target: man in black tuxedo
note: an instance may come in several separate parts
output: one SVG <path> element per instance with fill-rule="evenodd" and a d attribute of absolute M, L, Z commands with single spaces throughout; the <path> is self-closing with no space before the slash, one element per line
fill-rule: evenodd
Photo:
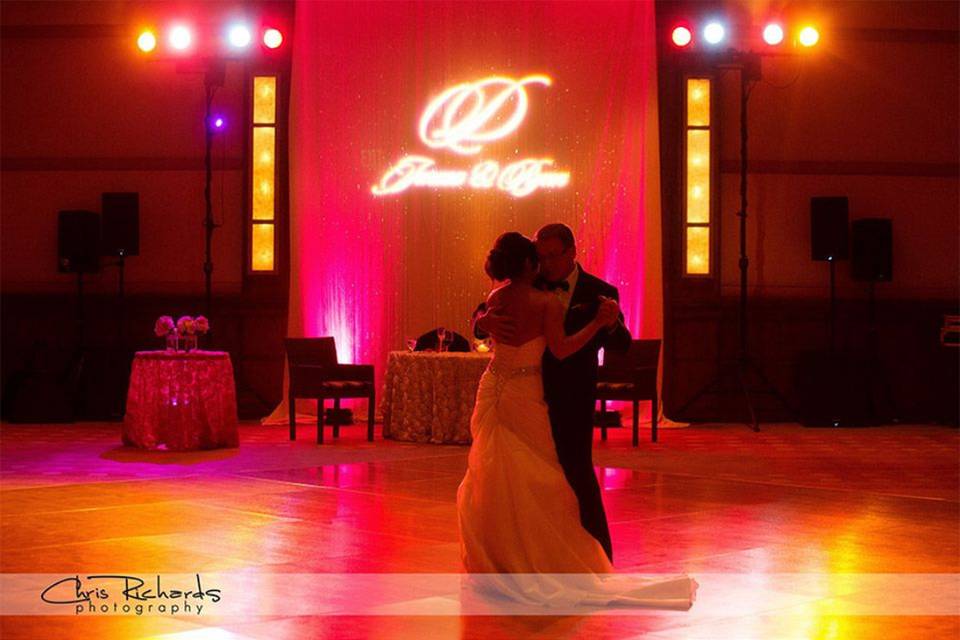
<path fill-rule="evenodd" d="M 557 360 L 548 349 L 543 358 L 544 397 L 549 409 L 552 432 L 559 459 L 568 481 L 578 497 L 581 521 L 585 529 L 599 541 L 612 562 L 612 545 L 599 485 L 594 471 L 592 457 L 593 422 L 596 400 L 599 348 L 614 351 L 628 351 L 632 337 L 623 322 L 623 315 L 619 312 L 618 319 L 604 330 L 599 331 L 590 343 L 564 360 Z M 618 292 L 615 287 L 584 271 L 576 261 L 576 247 L 572 231 L 560 222 L 541 227 L 534 237 L 539 260 L 540 275 L 535 283 L 538 288 L 554 291 L 566 308 L 564 326 L 567 336 L 576 333 L 594 318 L 600 305 L 606 301 L 618 302 Z M 473 332 L 481 338 L 485 332 L 508 341 L 513 328 L 507 319 L 478 308 Z"/>

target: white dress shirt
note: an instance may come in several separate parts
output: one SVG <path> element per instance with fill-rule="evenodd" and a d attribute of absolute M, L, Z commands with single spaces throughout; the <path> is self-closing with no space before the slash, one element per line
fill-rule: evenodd
<path fill-rule="evenodd" d="M 565 280 L 569 284 L 569 289 L 565 291 L 559 288 L 554 290 L 554 294 L 558 297 L 563 304 L 565 313 L 569 309 L 570 303 L 579 275 L 579 266 L 577 264 Z"/>

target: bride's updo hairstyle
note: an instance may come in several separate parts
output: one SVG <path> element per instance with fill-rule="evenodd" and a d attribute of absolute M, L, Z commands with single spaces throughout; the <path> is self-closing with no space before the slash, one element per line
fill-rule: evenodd
<path fill-rule="evenodd" d="M 528 259 L 535 269 L 538 261 L 534 243 L 528 238 L 518 232 L 508 232 L 499 236 L 488 255 L 485 265 L 485 271 L 489 277 L 499 281 L 516 278 L 524 273 L 525 265 Z"/>

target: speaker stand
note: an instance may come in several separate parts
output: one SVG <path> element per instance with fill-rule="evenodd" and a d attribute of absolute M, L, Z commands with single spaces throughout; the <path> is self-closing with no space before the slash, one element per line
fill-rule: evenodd
<path fill-rule="evenodd" d="M 829 347 L 831 353 L 836 353 L 836 284 L 835 280 L 836 262 L 832 257 L 829 259 L 830 281 L 830 295 L 829 318 Z"/>
<path fill-rule="evenodd" d="M 117 305 L 119 351 L 111 357 L 119 358 L 128 374 L 124 378 L 129 384 L 129 365 L 132 359 L 132 354 L 128 352 L 126 336 L 125 269 L 125 252 L 121 250 L 118 257 L 118 282 Z M 125 415 L 127 394 L 122 392 L 120 399 L 119 415 L 112 411 L 113 417 L 122 419 Z M 115 368 L 118 364 L 114 362 L 110 365 Z"/>
<path fill-rule="evenodd" d="M 125 257 L 124 252 L 120 251 L 117 264 L 118 270 L 117 314 L 118 320 L 118 334 L 121 349 L 126 349 L 125 330 Z"/>
<path fill-rule="evenodd" d="M 86 354 L 85 335 L 85 302 L 83 276 L 83 270 L 78 270 L 76 274 L 77 278 L 77 289 L 75 327 L 75 344 L 74 351 L 64 375 L 68 388 L 75 390 L 71 403 L 74 419 L 79 416 L 84 414 L 80 409 L 82 394 L 76 391 L 80 389 L 80 382 L 84 372 Z"/>
<path fill-rule="evenodd" d="M 77 289 L 75 325 L 75 344 L 78 351 L 83 349 L 85 340 L 85 323 L 84 300 L 83 271 L 77 271 L 76 276 Z"/>
<path fill-rule="evenodd" d="M 887 407 L 890 411 L 890 421 L 895 423 L 899 422 L 899 413 L 885 367 L 882 362 L 879 353 L 879 345 L 876 313 L 875 290 L 876 283 L 872 279 L 868 284 L 868 307 L 867 348 L 866 359 L 867 363 L 868 405 L 870 416 L 879 424 L 885 422 L 877 411 L 878 407 L 875 401 L 878 386 L 882 397 L 886 398 Z"/>
<path fill-rule="evenodd" d="M 212 195 L 212 148 L 214 128 L 212 120 L 212 104 L 217 88 L 224 85 L 225 77 L 225 61 L 211 61 L 204 78 L 205 101 L 206 108 L 204 121 L 205 139 L 205 186 L 204 190 L 205 206 L 204 228 L 205 232 L 205 258 L 203 267 L 205 286 L 205 313 L 208 319 L 212 316 L 212 276 L 214 268 L 212 253 L 212 245 L 213 233 L 220 225 L 216 223 L 213 216 Z M 212 343 L 212 329 L 208 338 Z"/>

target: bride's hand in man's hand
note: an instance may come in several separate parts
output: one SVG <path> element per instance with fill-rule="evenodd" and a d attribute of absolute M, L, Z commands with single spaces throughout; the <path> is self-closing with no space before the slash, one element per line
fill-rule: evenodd
<path fill-rule="evenodd" d="M 515 319 L 505 314 L 496 308 L 491 308 L 478 319 L 478 324 L 482 330 L 492 335 L 494 339 L 500 342 L 509 342 L 515 337 L 517 329 L 517 323 Z"/>

